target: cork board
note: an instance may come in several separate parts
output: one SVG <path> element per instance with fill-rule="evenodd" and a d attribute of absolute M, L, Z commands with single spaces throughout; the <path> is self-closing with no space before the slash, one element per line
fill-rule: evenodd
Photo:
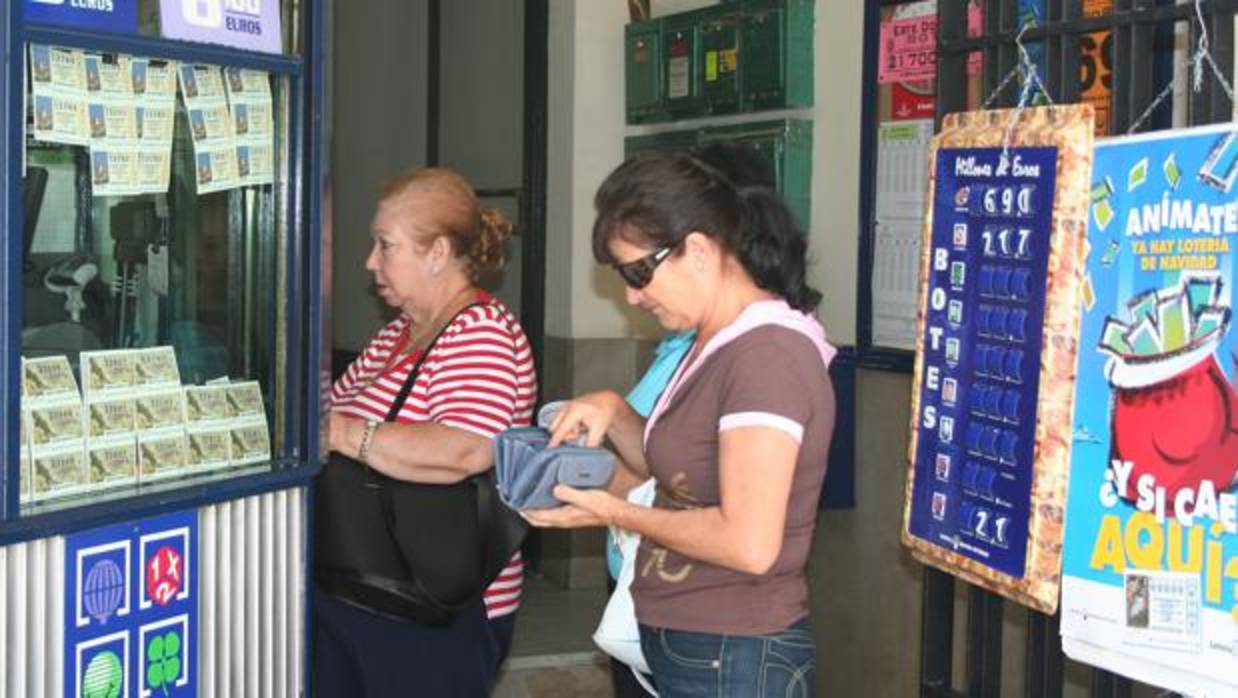
<path fill-rule="evenodd" d="M 962 113 L 947 116 L 931 147 L 928 206 L 923 227 L 921 282 L 902 541 L 918 560 L 1039 611 L 1053 614 L 1058 604 L 1065 497 L 1068 483 L 1077 347 L 1093 144 L 1093 111 L 1090 104 Z"/>

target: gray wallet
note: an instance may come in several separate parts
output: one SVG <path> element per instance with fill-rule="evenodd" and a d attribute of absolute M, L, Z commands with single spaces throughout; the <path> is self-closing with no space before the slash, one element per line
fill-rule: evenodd
<path fill-rule="evenodd" d="M 581 489 L 606 487 L 613 475 L 616 463 L 613 454 L 604 449 L 565 444 L 552 448 L 547 447 L 550 438 L 549 431 L 536 427 L 512 428 L 499 434 L 494 441 L 494 454 L 497 485 L 501 499 L 510 507 L 517 510 L 546 509 L 563 505 L 553 494 L 555 484 L 562 484 Z"/>

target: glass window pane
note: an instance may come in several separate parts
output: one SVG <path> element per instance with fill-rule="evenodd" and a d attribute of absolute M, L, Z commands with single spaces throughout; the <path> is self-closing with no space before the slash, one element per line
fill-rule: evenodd
<path fill-rule="evenodd" d="M 25 217 L 22 323 L 23 377 L 22 500 L 64 506 L 150 489 L 183 485 L 186 479 L 231 477 L 240 469 L 268 468 L 284 454 L 276 405 L 283 404 L 284 256 L 286 241 L 284 157 L 288 117 L 287 78 L 258 72 L 32 46 L 24 183 Z"/>

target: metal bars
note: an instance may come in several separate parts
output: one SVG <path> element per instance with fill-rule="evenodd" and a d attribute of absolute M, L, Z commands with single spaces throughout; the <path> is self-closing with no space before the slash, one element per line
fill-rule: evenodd
<path fill-rule="evenodd" d="M 1081 46 L 1094 32 L 1110 32 L 1112 56 L 1104 56 L 1105 47 L 1097 47 L 1097 56 L 1111 59 L 1110 128 L 1113 135 L 1123 134 L 1137 121 L 1176 72 L 1158 75 L 1157 56 L 1171 50 L 1176 25 L 1185 22 L 1190 26 L 1187 57 L 1194 55 L 1199 35 L 1194 3 L 1176 4 L 1170 0 L 1116 0 L 1110 13 L 1084 18 L 1082 0 L 1044 0 L 1042 18 L 1022 34 L 1023 43 L 1042 42 L 1045 56 L 1041 78 L 1055 103 L 1078 103 L 1084 69 L 1100 71 L 1101 65 L 1081 65 Z M 983 100 L 995 91 L 1018 62 L 1016 40 L 1021 28 L 1018 0 L 982 0 L 984 19 L 980 36 L 967 36 L 967 0 L 938 0 L 937 121 L 948 113 L 968 109 L 967 60 L 970 53 L 981 50 L 984 57 Z M 921 662 L 921 696 L 958 696 L 952 686 L 951 663 L 954 609 L 953 578 L 927 567 L 924 573 Z M 1002 599 L 988 592 L 970 587 L 967 629 L 966 695 L 976 697 L 1000 695 Z M 1028 612 L 1026 689 L 1029 698 L 1046 698 L 1062 696 L 1064 658 L 1060 649 L 1059 618 Z M 1234 18 L 1238 0 L 1206 0 L 1201 8 L 1213 61 L 1229 83 L 1233 84 Z M 1233 105 L 1207 64 L 1200 92 L 1195 94 L 1188 82 L 1186 124 L 1197 125 L 1232 120 Z M 1101 670 L 1094 670 L 1091 694 L 1096 698 L 1125 698 L 1131 695 L 1131 681 Z M 995 98 L 995 106 L 1014 106 L 1020 90 L 1009 86 Z M 1157 122 L 1167 125 L 1172 121 L 1163 117 L 1141 124 L 1140 131 Z"/>

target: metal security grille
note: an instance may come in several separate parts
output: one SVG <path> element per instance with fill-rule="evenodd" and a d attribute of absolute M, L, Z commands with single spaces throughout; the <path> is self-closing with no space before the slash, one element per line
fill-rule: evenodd
<path fill-rule="evenodd" d="M 296 489 L 228 502 L 202 509 L 199 518 L 201 589 L 199 600 L 199 694 L 206 697 L 283 698 L 301 695 L 304 607 L 304 490 Z"/>
<path fill-rule="evenodd" d="M 1207 74 L 1197 94 L 1184 79 L 1178 107 L 1170 99 L 1141 122 L 1140 118 L 1175 76 L 1185 75 L 1185 64 L 1195 49 L 1200 33 L 1196 17 L 1199 12 L 1206 27 L 1211 55 L 1228 82 L 1233 84 L 1234 46 L 1234 17 L 1238 0 L 1208 0 L 1200 3 L 1159 0 L 1113 0 L 1111 8 L 1102 14 L 1091 12 L 1098 3 L 1082 0 L 1042 0 L 1043 15 L 1021 35 L 1023 45 L 1040 45 L 1044 84 L 1054 103 L 1078 103 L 1098 80 L 1105 80 L 1108 135 L 1122 135 L 1137 123 L 1137 131 L 1231 121 L 1234 107 L 1216 79 Z M 927 567 L 924 573 L 921 686 L 921 696 L 998 696 L 1002 691 L 1002 636 L 1004 600 L 978 588 L 968 587 L 964 692 L 954 689 L 951 665 L 955 595 L 954 578 Z M 992 95 L 1019 60 L 1016 40 L 1026 20 L 1027 3 L 1016 0 L 983 0 L 983 28 L 978 35 L 967 36 L 968 0 L 938 0 L 937 117 L 969 108 L 967 65 L 971 53 L 983 54 L 983 96 Z M 1064 658 L 1058 632 L 1059 618 L 1028 612 L 1025 690 L 1029 698 L 1062 696 Z M 1130 680 L 1096 669 L 1092 677 L 1092 696 L 1125 698 L 1133 693 Z M 1017 81 L 998 94 L 993 106 L 1014 106 L 1020 94 Z"/>
<path fill-rule="evenodd" d="M 198 695 L 206 697 L 293 698 L 302 693 L 305 590 L 304 579 L 304 491 L 297 488 L 206 507 L 199 511 L 200 564 L 198 605 Z M 0 698 L 64 695 L 64 668 L 65 538 L 55 537 L 0 548 Z"/>
<path fill-rule="evenodd" d="M 64 590 L 64 539 L 58 537 L 0 548 L 0 674 L 0 698 L 63 695 L 63 676 L 62 665 Z"/>
<path fill-rule="evenodd" d="M 1194 2 L 1177 4 L 1170 0 L 1113 0 L 1111 10 L 1096 16 L 1085 16 L 1085 0 L 1043 0 L 1044 16 L 1022 34 L 1024 44 L 1043 42 L 1046 70 L 1042 78 L 1055 103 L 1077 103 L 1086 80 L 1097 73 L 1109 73 L 1111 135 L 1124 134 L 1172 77 L 1157 69 L 1157 58 L 1173 48 L 1165 46 L 1178 28 L 1185 28 L 1189 37 L 1187 55 L 1195 46 L 1199 36 Z M 1023 26 L 1019 0 L 983 0 L 983 31 L 979 36 L 967 37 L 967 0 L 938 0 L 938 116 L 967 108 L 966 67 L 970 53 L 983 52 L 985 96 L 991 93 L 1019 60 L 1015 40 Z M 1206 23 L 1212 57 L 1232 84 L 1234 20 L 1238 0 L 1204 0 L 1199 9 Z M 1228 97 L 1214 79 L 1206 79 L 1199 94 L 1191 92 L 1184 125 L 1199 125 L 1230 120 L 1234 111 Z M 1010 107 L 1017 101 L 1017 88 L 1005 90 L 996 104 Z M 1108 33 L 1108 46 L 1088 46 L 1099 33 Z M 1186 55 L 1174 57 L 1179 63 Z"/>

